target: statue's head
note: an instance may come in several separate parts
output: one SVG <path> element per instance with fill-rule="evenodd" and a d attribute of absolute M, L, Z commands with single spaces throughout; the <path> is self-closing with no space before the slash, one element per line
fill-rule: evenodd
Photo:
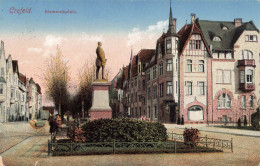
<path fill-rule="evenodd" d="M 102 44 L 99 40 L 98 45 L 101 46 L 102 46 Z"/>

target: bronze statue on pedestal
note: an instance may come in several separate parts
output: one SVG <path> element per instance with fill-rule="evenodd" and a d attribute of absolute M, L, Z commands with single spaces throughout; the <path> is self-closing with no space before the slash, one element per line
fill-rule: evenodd
<path fill-rule="evenodd" d="M 96 50 L 97 57 L 96 60 L 96 79 L 98 79 L 98 76 L 100 67 L 102 67 L 102 79 L 107 79 L 104 77 L 105 65 L 106 63 L 105 54 L 102 48 L 101 49 L 102 43 L 100 42 L 98 42 L 98 46 Z"/>

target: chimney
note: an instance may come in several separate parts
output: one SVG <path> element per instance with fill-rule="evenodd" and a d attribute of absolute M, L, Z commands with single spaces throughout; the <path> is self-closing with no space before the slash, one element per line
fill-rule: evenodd
<path fill-rule="evenodd" d="M 191 14 L 191 24 L 193 24 L 194 23 L 196 14 L 192 13 Z"/>
<path fill-rule="evenodd" d="M 1 49 L 4 49 L 4 43 L 5 42 L 1 41 Z"/>
<path fill-rule="evenodd" d="M 176 33 L 176 23 L 177 19 L 175 18 L 173 18 L 173 23 L 174 29 L 174 33 Z"/>
<path fill-rule="evenodd" d="M 234 22 L 235 27 L 238 27 L 242 25 L 242 18 L 236 18 L 235 17 Z"/>

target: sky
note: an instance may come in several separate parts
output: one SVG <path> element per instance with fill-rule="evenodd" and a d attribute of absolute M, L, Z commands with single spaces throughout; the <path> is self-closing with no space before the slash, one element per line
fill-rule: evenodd
<path fill-rule="evenodd" d="M 45 66 L 47 59 L 56 52 L 56 45 L 59 44 L 63 54 L 69 62 L 73 85 L 77 83 L 79 69 L 87 62 L 92 61 L 96 58 L 95 50 L 97 46 L 97 42 L 102 41 L 107 60 L 107 67 L 111 69 L 113 78 L 122 66 L 129 63 L 131 48 L 136 55 L 141 48 L 150 48 L 154 49 L 156 41 L 162 33 L 167 31 L 169 14 L 170 0 L 65 0 L 0 0 L 0 40 L 5 41 L 5 47 L 6 57 L 11 53 L 13 60 L 18 60 L 20 72 L 24 74 L 28 77 L 33 77 L 35 81 L 42 85 L 41 73 Z M 260 0 L 172 0 L 172 7 L 173 17 L 177 18 L 177 31 L 186 23 L 190 23 L 190 14 L 195 13 L 197 18 L 201 20 L 228 21 L 232 21 L 236 18 L 242 18 L 244 22 L 253 21 L 259 30 L 260 26 Z M 69 11 L 72 13 L 49 13 L 45 11 Z M 20 13 L 18 9 L 25 9 L 25 13 Z M 44 87 L 42 87 L 44 94 Z"/>

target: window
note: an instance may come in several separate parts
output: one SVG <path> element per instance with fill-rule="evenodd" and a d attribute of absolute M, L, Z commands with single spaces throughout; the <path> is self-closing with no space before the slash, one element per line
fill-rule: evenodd
<path fill-rule="evenodd" d="M 147 95 L 149 100 L 151 97 L 150 90 L 150 86 L 147 91 L 148 94 Z"/>
<path fill-rule="evenodd" d="M 171 54 L 172 52 L 172 44 L 171 39 L 167 39 L 166 42 L 166 50 L 167 54 Z"/>
<path fill-rule="evenodd" d="M 167 61 L 167 67 L 166 65 L 167 71 L 172 71 L 172 59 L 167 59 L 166 63 Z"/>
<path fill-rule="evenodd" d="M 245 35 L 245 41 L 248 41 L 253 42 L 251 41 L 256 42 L 257 42 L 257 36 L 255 35 Z"/>
<path fill-rule="evenodd" d="M 240 83 L 245 83 L 245 71 L 240 71 Z"/>
<path fill-rule="evenodd" d="M 251 94 L 250 97 L 250 101 L 249 99 L 250 108 L 254 108 L 254 98 Z"/>
<path fill-rule="evenodd" d="M 229 70 L 224 70 L 224 83 L 231 83 L 231 71 Z"/>
<path fill-rule="evenodd" d="M 139 64 L 138 67 L 138 73 L 141 73 L 141 64 Z"/>
<path fill-rule="evenodd" d="M 216 35 L 213 39 L 213 41 L 221 41 L 221 38 L 217 36 Z"/>
<path fill-rule="evenodd" d="M 150 70 L 147 70 L 146 76 L 147 74 L 147 79 L 149 82 L 150 78 Z"/>
<path fill-rule="evenodd" d="M 192 82 L 188 81 L 189 82 L 186 82 L 187 89 L 187 93 L 185 94 L 189 95 L 192 95 Z"/>
<path fill-rule="evenodd" d="M 4 72 L 4 68 L 1 68 L 1 75 L 3 78 L 5 73 Z"/>
<path fill-rule="evenodd" d="M 156 66 L 154 66 L 153 69 L 153 79 L 155 79 L 157 74 L 156 70 Z"/>
<path fill-rule="evenodd" d="M 164 83 L 160 83 L 162 84 L 159 84 L 159 93 L 160 97 L 163 97 L 164 95 Z"/>
<path fill-rule="evenodd" d="M 143 90 L 145 90 L 145 81 L 144 79 L 142 83 L 143 85 Z"/>
<path fill-rule="evenodd" d="M 22 95 L 22 101 L 24 101 L 24 95 Z"/>
<path fill-rule="evenodd" d="M 217 70 L 217 83 L 222 83 L 223 74 L 222 76 L 223 73 L 222 70 Z"/>
<path fill-rule="evenodd" d="M 241 108 L 246 108 L 246 96 L 244 94 L 241 99 Z"/>
<path fill-rule="evenodd" d="M 253 59 L 253 53 L 251 51 L 247 50 L 242 50 L 240 53 L 240 57 L 239 55 L 240 60 L 251 59 Z"/>
<path fill-rule="evenodd" d="M 163 73 L 163 63 L 162 61 L 159 65 L 159 74 L 162 75 Z"/>
<path fill-rule="evenodd" d="M 217 83 L 226 83 L 230 84 L 231 82 L 231 70 L 224 70 L 224 71 L 220 69 L 218 69 L 217 72 Z"/>
<path fill-rule="evenodd" d="M 228 109 L 232 108 L 231 107 L 231 98 L 225 93 L 224 93 L 220 95 L 218 99 L 218 108 L 223 109 L 227 108 Z"/>
<path fill-rule="evenodd" d="M 154 86 L 153 89 L 153 97 L 154 99 L 157 98 L 157 86 Z"/>
<path fill-rule="evenodd" d="M 253 70 L 249 69 L 248 68 L 246 75 L 246 82 L 249 83 L 253 83 Z"/>
<path fill-rule="evenodd" d="M 204 82 L 199 82 L 200 95 L 204 95 L 205 94 L 204 89 Z"/>
<path fill-rule="evenodd" d="M 3 94 L 3 84 L 0 84 L 0 94 Z"/>
<path fill-rule="evenodd" d="M 187 72 L 192 72 L 192 60 L 187 60 Z"/>
<path fill-rule="evenodd" d="M 199 72 L 204 72 L 204 60 L 199 60 Z"/>
<path fill-rule="evenodd" d="M 168 81 L 167 84 L 167 95 L 171 95 L 173 90 L 173 88 L 172 81 Z"/>
<path fill-rule="evenodd" d="M 201 49 L 201 40 L 190 40 L 189 45 L 189 49 L 192 50 L 197 49 L 195 50 Z"/>
<path fill-rule="evenodd" d="M 178 59 L 176 59 L 176 66 L 175 64 L 176 68 L 176 72 L 178 69 Z"/>
<path fill-rule="evenodd" d="M 154 117 L 157 118 L 158 116 L 157 106 L 155 104 L 154 109 Z"/>
<path fill-rule="evenodd" d="M 15 95 L 14 90 L 13 88 L 11 91 L 11 99 L 14 99 L 15 96 L 13 95 Z"/>

